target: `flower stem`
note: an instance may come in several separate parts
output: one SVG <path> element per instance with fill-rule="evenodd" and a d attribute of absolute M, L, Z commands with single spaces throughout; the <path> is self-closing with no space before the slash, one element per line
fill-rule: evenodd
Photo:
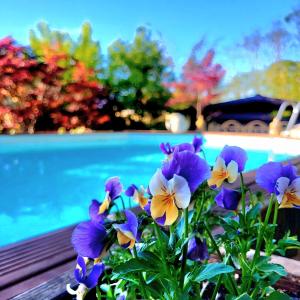
<path fill-rule="evenodd" d="M 271 213 L 273 204 L 274 194 L 272 194 L 270 198 L 268 207 L 264 221 L 261 229 L 259 232 L 259 234 L 257 240 L 255 251 L 250 267 L 251 271 L 248 282 L 246 290 L 247 292 L 251 288 L 252 278 L 254 271 L 255 264 L 258 257 L 259 257 L 262 244 L 264 238 L 265 228 L 267 227 L 268 223 Z"/>
<path fill-rule="evenodd" d="M 214 300 L 216 299 L 217 293 L 221 285 L 223 277 L 222 275 L 223 274 L 219 275 L 218 279 L 217 284 L 216 284 L 214 289 L 213 292 L 211 299 Z"/>
<path fill-rule="evenodd" d="M 143 277 L 141 272 L 138 273 L 140 284 L 141 292 L 144 299 L 148 299 L 148 295 L 146 290 L 145 287 L 146 284 Z M 138 256 L 136 248 L 136 247 L 134 244 L 133 251 L 133 257 L 137 259 L 139 259 Z"/>
<path fill-rule="evenodd" d="M 200 218 L 204 205 L 205 200 L 206 198 L 206 194 L 204 190 L 203 193 L 201 195 L 201 202 L 199 206 L 195 220 L 197 223 L 199 218 Z"/>
<path fill-rule="evenodd" d="M 188 245 L 186 241 L 186 240 L 188 237 L 188 208 L 187 208 L 185 209 L 184 210 L 184 241 L 186 242 L 183 248 L 182 257 L 181 271 L 180 280 L 180 287 L 183 291 L 185 272 L 187 256 L 187 249 Z"/>
<path fill-rule="evenodd" d="M 275 201 L 274 213 L 273 218 L 273 225 L 276 225 L 277 223 L 278 215 L 278 211 L 279 205 L 278 201 Z"/>
<path fill-rule="evenodd" d="M 220 251 L 218 246 L 210 230 L 205 222 L 204 223 L 204 227 L 212 243 L 213 247 L 218 255 L 220 260 L 223 261 L 223 256 Z M 229 281 L 229 284 L 233 292 L 237 295 L 239 294 L 238 291 L 238 289 L 236 283 L 233 278 L 232 278 L 230 274 L 227 274 L 226 276 Z M 221 277 L 220 281 L 222 279 Z M 227 264 L 227 261 L 226 262 Z"/>
<path fill-rule="evenodd" d="M 245 187 L 243 175 L 244 174 L 240 173 L 241 186 L 241 190 L 242 196 L 241 195 L 242 205 L 242 213 L 244 217 L 245 224 L 246 226 L 246 202 L 245 191 Z"/>
<path fill-rule="evenodd" d="M 163 242 L 158 224 L 154 221 L 154 228 L 155 234 L 157 238 L 158 243 L 158 247 L 160 251 L 160 256 L 164 265 L 162 265 L 164 273 L 166 274 L 169 280 L 171 280 L 171 282 L 174 287 L 175 292 L 177 295 L 177 284 L 175 287 L 172 275 L 168 267 L 167 262 L 165 258 L 166 257 L 164 249 L 165 249 Z"/>
<path fill-rule="evenodd" d="M 120 196 L 121 201 L 123 210 L 125 211 L 126 209 L 124 200 L 122 196 Z"/>

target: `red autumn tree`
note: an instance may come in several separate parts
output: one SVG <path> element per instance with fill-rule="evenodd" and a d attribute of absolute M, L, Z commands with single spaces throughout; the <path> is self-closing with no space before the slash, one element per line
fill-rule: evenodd
<path fill-rule="evenodd" d="M 199 115 L 201 111 L 201 107 L 205 106 L 217 97 L 216 89 L 225 74 L 225 71 L 220 64 L 213 63 L 215 52 L 212 48 L 206 52 L 203 58 L 198 58 L 199 53 L 203 47 L 203 40 L 194 47 L 188 60 L 183 67 L 181 78 L 181 80 L 173 82 L 169 85 L 173 95 L 167 103 L 168 106 L 179 108 L 185 108 L 191 106 L 196 106 Z"/>
<path fill-rule="evenodd" d="M 55 129 L 62 127 L 68 130 L 81 126 L 96 129 L 100 129 L 102 125 L 110 120 L 110 116 L 103 112 L 102 107 L 108 102 L 106 92 L 98 79 L 100 60 L 100 48 L 97 42 L 92 41 L 91 33 L 91 28 L 89 24 L 84 24 L 78 42 L 74 42 L 69 36 L 62 32 L 58 31 L 51 31 L 47 24 L 41 22 L 38 26 L 39 33 L 31 32 L 31 46 L 38 60 L 49 66 L 53 65 L 62 70 L 60 77 L 60 88 L 59 93 L 48 102 L 47 111 L 45 115 L 53 121 Z"/>
<path fill-rule="evenodd" d="M 41 101 L 34 95 L 32 85 L 34 77 L 34 71 L 38 63 L 28 55 L 26 49 L 16 44 L 14 40 L 10 37 L 7 37 L 0 40 L 0 131 L 15 133 L 27 131 L 28 132 L 32 132 L 36 119 L 40 112 Z"/>

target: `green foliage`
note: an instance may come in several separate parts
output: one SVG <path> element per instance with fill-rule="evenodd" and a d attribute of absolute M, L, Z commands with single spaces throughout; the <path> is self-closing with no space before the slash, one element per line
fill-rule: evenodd
<path fill-rule="evenodd" d="M 123 104 L 125 108 L 133 109 L 142 116 L 145 112 L 149 112 L 158 115 L 164 107 L 165 102 L 169 99 L 170 95 L 168 89 L 162 84 L 171 77 L 170 66 L 170 59 L 166 56 L 165 51 L 161 45 L 160 41 L 153 39 L 151 31 L 143 26 L 137 29 L 136 34 L 132 42 L 127 42 L 120 40 L 115 41 L 108 49 L 108 64 L 106 77 L 105 81 L 115 98 Z"/>
<path fill-rule="evenodd" d="M 78 77 L 85 76 L 89 81 L 98 80 L 97 76 L 100 70 L 101 59 L 100 50 L 100 46 L 98 42 L 93 41 L 91 25 L 85 22 L 82 26 L 80 35 L 77 41 L 74 41 L 67 33 L 57 30 L 51 30 L 49 26 L 46 23 L 42 22 L 37 25 L 37 32 L 33 30 L 30 31 L 30 45 L 34 54 L 35 54 L 40 61 L 49 64 L 55 64 L 64 69 L 64 79 L 66 84 L 77 80 Z"/>
<path fill-rule="evenodd" d="M 92 36 L 92 32 L 91 25 L 88 23 L 84 23 L 81 29 L 81 33 L 77 42 L 74 46 L 73 53 L 73 58 L 77 61 L 78 61 L 82 62 L 85 66 L 89 68 L 96 69 L 100 67 L 101 62 L 100 47 L 99 42 L 97 42 L 93 41 Z"/>
<path fill-rule="evenodd" d="M 213 263 L 206 265 L 204 268 L 199 271 L 199 274 L 197 274 L 194 280 L 199 283 L 206 280 L 210 280 L 212 278 L 221 274 L 232 273 L 234 270 L 235 269 L 231 266 L 221 263 Z"/>

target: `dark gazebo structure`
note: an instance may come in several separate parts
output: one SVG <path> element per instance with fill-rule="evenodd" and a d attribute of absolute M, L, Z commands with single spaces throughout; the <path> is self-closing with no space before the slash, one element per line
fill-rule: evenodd
<path fill-rule="evenodd" d="M 233 131 L 260 132 L 268 132 L 268 125 L 276 115 L 279 108 L 283 101 L 281 100 L 270 98 L 258 95 L 250 97 L 216 104 L 212 104 L 205 107 L 202 112 L 205 119 L 208 130 Z M 290 107 L 289 111 L 291 111 Z"/>

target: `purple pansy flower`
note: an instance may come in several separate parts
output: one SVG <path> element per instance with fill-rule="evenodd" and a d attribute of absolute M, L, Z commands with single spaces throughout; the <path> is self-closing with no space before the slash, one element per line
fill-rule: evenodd
<path fill-rule="evenodd" d="M 240 193 L 237 191 L 229 189 L 222 187 L 219 193 L 216 195 L 215 200 L 218 206 L 222 207 L 228 210 L 236 210 L 238 206 L 239 202 L 241 198 L 241 193 Z"/>
<path fill-rule="evenodd" d="M 195 136 L 193 140 L 192 144 L 194 148 L 194 152 L 197 153 L 201 151 L 202 150 L 201 148 L 203 144 L 203 137 L 200 136 L 200 137 Z"/>
<path fill-rule="evenodd" d="M 146 197 L 145 196 L 145 190 L 143 186 L 142 185 L 139 189 L 136 185 L 133 184 L 129 186 L 125 192 L 125 194 L 129 197 L 133 197 L 134 201 L 138 203 L 140 206 L 140 207 L 144 209 L 148 202 L 148 198 Z"/>
<path fill-rule="evenodd" d="M 132 184 L 126 189 L 125 194 L 126 196 L 131 197 L 133 196 L 136 190 L 138 190 L 138 187 L 134 184 Z"/>
<path fill-rule="evenodd" d="M 99 214 L 103 214 L 106 210 L 107 211 L 110 205 L 111 201 L 112 201 L 119 197 L 122 191 L 122 185 L 120 182 L 120 181 L 119 177 L 112 177 L 108 179 L 105 184 L 105 189 L 106 195 L 104 200 L 99 207 Z"/>
<path fill-rule="evenodd" d="M 198 237 L 196 235 L 189 240 L 188 245 L 187 258 L 191 260 L 200 262 L 209 258 L 209 255 L 207 247 L 206 241 L 204 238 L 203 241 Z"/>
<path fill-rule="evenodd" d="M 274 193 L 276 195 L 277 199 L 280 204 L 280 208 L 286 208 L 299 207 L 300 203 L 300 177 L 296 175 L 297 170 L 295 166 L 289 165 L 285 166 L 278 162 L 270 162 L 263 165 L 257 170 L 256 177 L 256 181 L 258 185 L 270 193 Z"/>
<path fill-rule="evenodd" d="M 239 173 L 240 173 L 244 170 L 247 159 L 247 155 L 245 151 L 241 148 L 236 146 L 228 146 L 226 145 L 221 152 L 217 159 L 212 171 L 210 179 L 208 181 L 208 185 L 212 187 L 220 187 L 226 179 L 229 183 L 233 183 L 237 178 Z"/>
<path fill-rule="evenodd" d="M 162 173 L 168 181 L 176 175 L 183 177 L 188 183 L 190 189 L 192 193 L 198 188 L 201 183 L 210 177 L 210 169 L 208 165 L 205 160 L 201 158 L 197 155 L 189 151 L 183 151 L 181 152 L 175 151 L 172 159 L 163 163 L 162 169 Z"/>
<path fill-rule="evenodd" d="M 161 143 L 160 146 L 161 151 L 166 155 L 167 155 L 167 156 L 172 154 L 174 149 L 173 148 L 170 144 L 171 143 Z"/>
<path fill-rule="evenodd" d="M 124 248 L 127 248 L 132 249 L 134 246 L 137 239 L 138 221 L 135 215 L 132 211 L 128 210 L 125 210 L 126 222 L 122 224 L 114 224 L 113 226 L 117 232 L 117 236 L 119 244 Z"/>
<path fill-rule="evenodd" d="M 168 156 L 171 157 L 172 155 L 175 151 L 176 148 L 178 152 L 184 151 L 188 151 L 192 152 L 197 153 L 201 151 L 201 147 L 203 144 L 203 139 L 204 138 L 195 136 L 192 142 L 193 143 L 183 143 L 173 146 L 170 145 L 170 143 L 161 143 L 160 146 L 161 151 Z"/>
<path fill-rule="evenodd" d="M 105 249 L 107 233 L 103 225 L 99 223 L 89 221 L 87 222 L 83 222 L 76 226 L 72 234 L 72 243 L 76 252 L 81 256 L 95 259 L 100 257 L 102 253 Z"/>
<path fill-rule="evenodd" d="M 105 267 L 103 263 L 98 264 L 94 264 L 91 271 L 89 275 L 87 275 L 86 264 L 84 258 L 80 256 L 78 256 L 77 261 L 77 265 L 74 271 L 74 276 L 76 280 L 79 284 L 77 290 L 73 290 L 68 283 L 67 288 L 68 293 L 72 295 L 76 295 L 76 300 L 80 300 L 84 299 L 85 295 L 87 294 L 88 290 L 93 288 L 97 285 L 99 277 L 100 277 L 103 272 Z"/>

